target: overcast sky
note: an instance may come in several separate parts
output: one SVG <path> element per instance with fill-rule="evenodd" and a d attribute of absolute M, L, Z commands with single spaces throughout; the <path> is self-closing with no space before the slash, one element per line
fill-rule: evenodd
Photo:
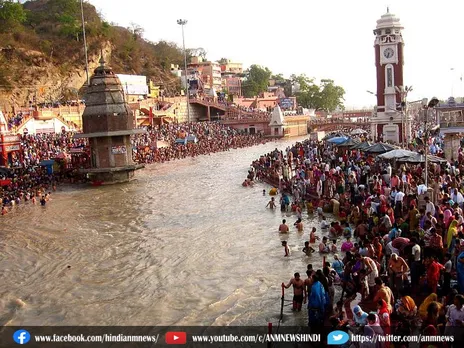
<path fill-rule="evenodd" d="M 107 21 L 127 27 L 133 22 L 145 28 L 144 38 L 152 41 L 165 40 L 182 45 L 181 27 L 175 21 L 180 18 L 189 20 L 185 30 L 186 48 L 204 47 L 209 60 L 216 60 L 224 57 L 244 64 L 245 68 L 254 63 L 267 67 L 274 73 L 281 73 L 285 76 L 302 73 L 317 79 L 329 78 L 346 89 L 345 104 L 347 108 L 369 107 L 375 105 L 375 97 L 365 91 L 376 91 L 374 56 L 374 29 L 377 21 L 389 6 L 391 12 L 399 17 L 404 27 L 405 54 L 404 79 L 405 85 L 414 87 L 407 100 L 436 97 L 446 99 L 452 94 L 456 97 L 464 96 L 463 83 L 459 80 L 464 72 L 464 54 L 462 15 L 464 11 L 464 0 L 420 1 L 392 0 L 381 1 L 363 0 L 300 0 L 278 1 L 249 0 L 221 1 L 205 0 L 201 1 L 93 0 L 89 0 L 102 14 Z"/>

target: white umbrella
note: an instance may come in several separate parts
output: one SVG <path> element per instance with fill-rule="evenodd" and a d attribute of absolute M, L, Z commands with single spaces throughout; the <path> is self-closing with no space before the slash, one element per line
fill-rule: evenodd
<path fill-rule="evenodd" d="M 377 156 L 380 158 L 385 159 L 397 159 L 405 157 L 409 157 L 417 155 L 417 153 L 415 152 L 403 149 L 395 149 Z"/>
<path fill-rule="evenodd" d="M 363 134 L 368 132 L 360 128 L 357 129 L 353 130 L 351 133 L 351 135 L 358 135 Z"/>

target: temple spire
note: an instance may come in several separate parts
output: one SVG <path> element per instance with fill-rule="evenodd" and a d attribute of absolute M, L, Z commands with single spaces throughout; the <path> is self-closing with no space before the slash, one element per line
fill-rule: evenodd
<path fill-rule="evenodd" d="M 103 49 L 101 49 L 101 57 L 99 61 L 101 67 L 104 67 L 106 62 L 105 62 L 104 58 Z"/>

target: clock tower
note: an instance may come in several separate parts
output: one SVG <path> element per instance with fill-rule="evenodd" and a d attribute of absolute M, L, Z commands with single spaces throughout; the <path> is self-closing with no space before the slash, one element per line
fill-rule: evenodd
<path fill-rule="evenodd" d="M 372 133 L 375 140 L 390 141 L 398 143 L 402 141 L 402 134 L 407 133 L 403 130 L 405 122 L 401 107 L 403 84 L 403 50 L 404 44 L 402 36 L 402 31 L 403 27 L 397 17 L 389 12 L 387 7 L 387 13 L 381 16 L 374 31 L 375 39 L 375 58 L 377 82 L 377 107 L 372 118 Z"/>

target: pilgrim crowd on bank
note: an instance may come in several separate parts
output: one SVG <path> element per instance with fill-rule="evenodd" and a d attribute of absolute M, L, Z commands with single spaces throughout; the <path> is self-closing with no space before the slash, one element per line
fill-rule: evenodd
<path fill-rule="evenodd" d="M 329 142 L 308 139 L 282 151 L 276 149 L 253 162 L 243 186 L 252 186 L 261 181 L 273 186 L 269 193 L 272 197 L 267 207 L 282 211 L 285 218 L 292 211 L 295 215 L 294 227 L 284 219 L 278 231 L 292 239 L 292 233 L 303 235 L 306 242 L 289 254 L 289 240 L 282 242 L 285 258 L 302 251 L 307 257 L 307 267 L 296 272 L 289 282 L 281 283 L 284 288 L 294 287 L 293 310 L 300 311 L 305 303 L 310 328 L 316 332 L 343 330 L 371 337 L 393 333 L 400 335 L 422 334 L 430 336 L 446 335 L 455 337 L 454 345 L 464 340 L 464 216 L 464 153 L 460 147 L 458 158 L 452 161 L 432 161 L 428 163 L 428 182 L 426 187 L 425 163 L 412 163 L 379 159 L 378 154 L 335 145 Z M 425 145 L 418 139 L 414 139 L 408 147 L 421 152 L 426 145 L 432 154 L 443 155 L 443 140 L 437 135 Z M 319 269 L 310 259 L 314 253 L 322 254 L 326 263 Z M 377 339 L 375 347 L 406 347 L 405 343 L 392 342 L 382 343 Z M 448 347 L 451 343 L 434 342 L 420 345 L 426 347 Z M 320 226 L 306 226 L 305 217 L 314 222 L 314 215 L 319 217 Z M 362 134 L 360 142 L 371 140 L 369 134 Z M 414 125 L 414 131 L 420 134 L 420 125 Z M 360 302 L 353 308 L 352 303 L 355 299 Z M 333 221 L 327 222 L 332 215 Z"/>

